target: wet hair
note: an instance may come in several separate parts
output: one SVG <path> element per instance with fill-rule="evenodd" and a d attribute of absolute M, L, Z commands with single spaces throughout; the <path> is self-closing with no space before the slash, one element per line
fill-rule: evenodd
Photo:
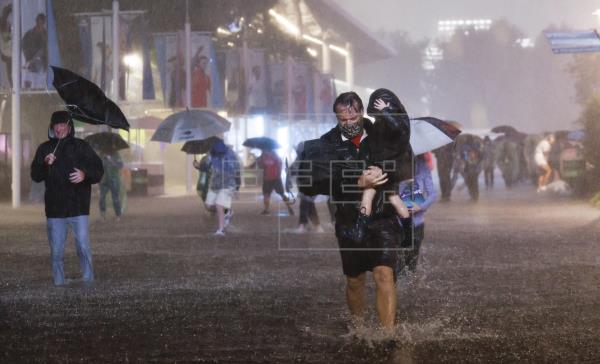
<path fill-rule="evenodd" d="M 334 102 L 333 107 L 333 113 L 337 113 L 336 107 L 340 105 L 342 106 L 356 108 L 356 112 L 360 112 L 364 109 L 362 101 L 356 92 L 346 92 L 339 95 Z"/>
<path fill-rule="evenodd" d="M 370 95 L 369 102 L 367 109 L 367 114 L 372 116 L 380 113 L 380 111 L 375 108 L 374 104 L 377 99 L 382 99 L 385 103 L 389 103 L 392 108 L 395 109 L 397 113 L 403 114 L 407 113 L 399 98 L 391 91 L 385 88 L 381 88 L 376 90 Z"/>
<path fill-rule="evenodd" d="M 40 21 L 40 20 L 45 22 L 46 20 L 46 15 L 43 13 L 39 13 L 36 17 L 36 22 Z"/>
<path fill-rule="evenodd" d="M 50 127 L 51 127 L 57 124 L 64 123 L 69 123 L 71 120 L 71 116 L 69 112 L 67 111 L 62 110 L 60 111 L 56 111 L 52 114 L 51 119 Z"/>

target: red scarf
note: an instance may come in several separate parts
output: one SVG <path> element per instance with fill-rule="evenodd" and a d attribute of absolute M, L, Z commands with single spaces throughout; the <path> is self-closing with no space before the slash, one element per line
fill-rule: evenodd
<path fill-rule="evenodd" d="M 351 139 L 351 141 L 355 146 L 358 149 L 360 145 L 362 137 L 362 132 Z"/>

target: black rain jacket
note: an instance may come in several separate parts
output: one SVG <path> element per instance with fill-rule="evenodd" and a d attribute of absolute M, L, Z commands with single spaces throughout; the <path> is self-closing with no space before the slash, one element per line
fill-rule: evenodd
<path fill-rule="evenodd" d="M 51 127 L 48 133 L 49 140 L 39 146 L 31 165 L 31 178 L 36 182 L 45 182 L 45 210 L 47 218 L 64 218 L 90 214 L 91 185 L 100 182 L 104 172 L 101 160 L 88 143 L 83 140 L 74 137 L 74 129 L 71 125 L 71 131 L 68 136 L 60 140 L 54 137 Z M 69 181 L 69 174 L 73 172 L 75 167 L 85 172 L 85 180 L 75 185 Z M 44 163 L 45 156 L 53 152 L 58 142 L 59 144 L 55 152 L 56 160 L 50 167 Z"/>

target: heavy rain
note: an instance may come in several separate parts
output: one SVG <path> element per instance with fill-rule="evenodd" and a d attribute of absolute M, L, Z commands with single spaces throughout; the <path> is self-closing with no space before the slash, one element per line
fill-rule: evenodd
<path fill-rule="evenodd" d="M 600 99 L 598 95 L 600 47 L 598 2 L 587 0 L 571 4 L 555 0 L 536 2 L 459 0 L 450 4 L 442 1 L 278 0 L 0 0 L 0 362 L 398 363 L 478 362 L 597 362 L 600 358 L 600 283 Z"/>

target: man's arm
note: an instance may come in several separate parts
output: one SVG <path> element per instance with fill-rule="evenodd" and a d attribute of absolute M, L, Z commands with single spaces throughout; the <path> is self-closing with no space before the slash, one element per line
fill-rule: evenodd
<path fill-rule="evenodd" d="M 35 155 L 32 161 L 30 169 L 30 174 L 33 181 L 38 182 L 43 182 L 46 178 L 48 169 L 44 161 L 45 156 L 39 147 L 38 148 Z"/>
<path fill-rule="evenodd" d="M 84 180 L 91 184 L 95 184 L 100 182 L 104 173 L 104 171 L 101 158 L 97 155 L 87 142 L 81 141 L 80 147 L 78 148 L 80 154 L 78 160 L 80 165 L 75 167 L 84 173 Z"/>

